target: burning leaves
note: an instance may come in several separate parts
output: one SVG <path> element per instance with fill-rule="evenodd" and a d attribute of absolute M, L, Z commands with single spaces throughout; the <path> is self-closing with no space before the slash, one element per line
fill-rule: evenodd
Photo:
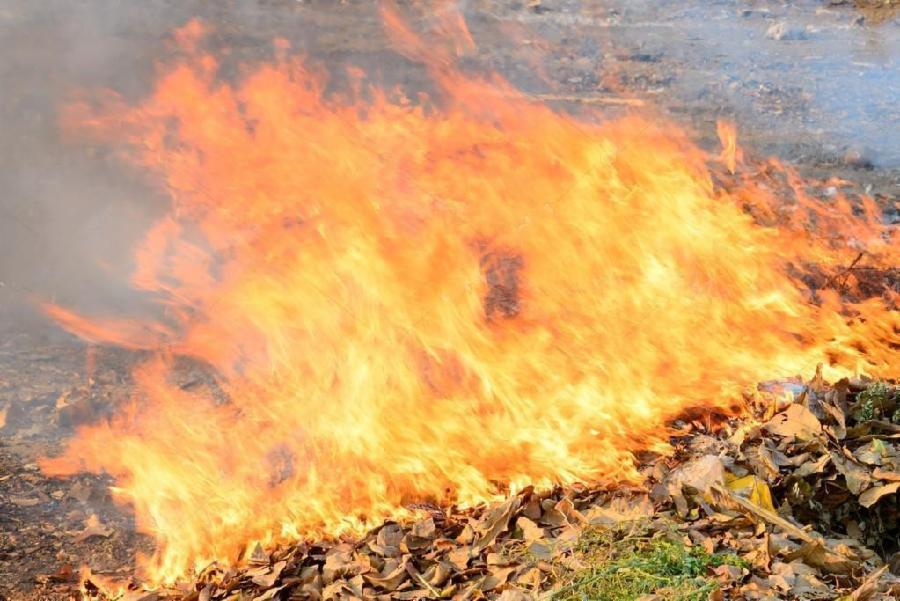
<path fill-rule="evenodd" d="M 561 557 L 571 554 L 578 542 L 580 534 L 592 521 L 605 522 L 611 514 L 608 508 L 591 510 L 589 506 L 605 493 L 581 489 L 564 496 L 527 490 L 503 503 L 487 509 L 449 512 L 433 509 L 417 521 L 403 524 L 388 522 L 357 542 L 336 543 L 331 546 L 303 545 L 275 551 L 261 566 L 239 571 L 210 567 L 200 577 L 197 588 L 211 599 L 234 595 L 237 590 L 253 590 L 254 599 L 283 594 L 296 598 L 323 599 L 375 598 L 410 599 L 501 597 L 507 599 L 526 598 L 546 587 L 554 578 L 554 563 Z M 584 514 L 577 507 L 589 509 Z"/>
<path fill-rule="evenodd" d="M 416 102 L 372 87 L 358 93 L 326 94 L 326 81 L 280 47 L 274 64 L 250 68 L 239 82 L 219 80 L 215 60 L 194 34 L 182 60 L 163 73 L 152 95 L 134 107 L 115 103 L 96 112 L 74 111 L 89 128 L 126 137 L 132 161 L 154 173 L 174 204 L 137 249 L 133 285 L 157 299 L 166 317 L 158 322 L 87 318 L 53 305 L 47 311 L 70 330 L 88 339 L 154 352 L 135 372 L 135 397 L 109 420 L 81 430 L 64 454 L 43 463 L 48 472 L 106 471 L 116 477 L 119 498 L 134 505 L 140 527 L 157 537 L 158 552 L 144 568 L 151 579 L 168 583 L 210 563 L 234 564 L 250 539 L 268 548 L 313 535 L 355 533 L 406 514 L 409 501 L 424 501 L 440 508 L 477 505 L 535 485 L 639 481 L 633 453 L 667 447 L 667 421 L 691 406 L 732 407 L 755 382 L 811 369 L 822 361 L 832 376 L 891 372 L 897 361 L 887 342 L 898 321 L 878 298 L 851 305 L 824 291 L 813 303 L 790 268 L 804 261 L 829 264 L 846 259 L 849 236 L 877 262 L 894 251 L 869 202 L 860 216 L 844 198 L 823 210 L 803 196 L 787 220 L 775 195 L 737 181 L 734 192 L 714 189 L 706 164 L 709 158 L 673 127 L 637 117 L 611 123 L 577 122 L 517 93 L 503 81 L 466 77 L 442 61 L 426 61 L 442 94 Z M 532 514 L 522 513 L 534 499 L 521 495 L 459 530 L 472 554 L 416 567 L 400 552 L 359 567 L 356 548 L 322 560 L 321 585 L 357 594 L 370 576 L 432 595 L 451 580 L 448 569 L 472 570 L 498 590 L 523 574 L 486 572 L 490 550 L 519 518 L 533 545 L 577 539 L 580 509 L 573 500 L 540 498 Z M 218 395 L 173 384 L 174 364 L 180 355 L 206 363 L 218 373 Z M 799 433 L 788 422 L 766 426 L 805 445 L 823 435 L 804 414 Z M 428 527 L 393 545 L 411 555 L 434 544 Z M 851 462 L 831 458 L 861 494 L 867 484 Z M 426 46 L 390 18 L 408 53 L 417 56 Z M 275 583 L 306 576 L 287 556 Z M 775 448 L 754 450 L 778 472 Z M 723 158 L 741 176 L 734 143 Z"/>
<path fill-rule="evenodd" d="M 762 392 L 752 403 L 760 418 L 728 421 L 711 430 L 699 423 L 684 425 L 674 441 L 675 456 L 646 456 L 641 468 L 646 487 L 606 489 L 577 486 L 542 493 L 529 488 L 502 503 L 468 510 L 421 507 L 415 518 L 401 523 L 389 521 L 360 538 L 283 546 L 268 553 L 256 545 L 242 570 L 214 564 L 203 570 L 195 584 L 158 594 L 195 600 L 278 599 L 572 599 L 589 598 L 632 601 L 646 595 L 660 599 L 818 599 L 822 598 L 893 599 L 900 590 L 900 580 L 887 569 L 896 563 L 897 519 L 897 450 L 891 434 L 872 434 L 875 421 L 859 422 L 843 411 L 883 385 L 841 381 L 831 388 L 817 379 L 805 386 L 800 397 L 770 414 L 772 406 L 785 398 Z M 846 435 L 834 434 L 839 423 L 848 429 Z M 869 451 L 877 440 L 878 461 Z M 891 395 L 897 387 L 885 385 Z"/>

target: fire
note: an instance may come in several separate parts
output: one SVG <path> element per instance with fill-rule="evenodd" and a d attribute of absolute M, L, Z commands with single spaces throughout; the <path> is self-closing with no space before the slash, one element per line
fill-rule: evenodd
<path fill-rule="evenodd" d="M 720 155 L 720 159 L 726 166 L 731 174 L 735 173 L 738 163 L 743 162 L 743 155 L 741 150 L 737 144 L 737 132 L 734 124 L 724 120 L 720 119 L 717 122 L 717 132 L 723 147 Z"/>
<path fill-rule="evenodd" d="M 843 305 L 835 293 L 806 293 L 804 265 L 845 266 L 863 249 L 871 266 L 896 261 L 896 246 L 868 203 L 861 216 L 842 195 L 826 208 L 796 187 L 789 212 L 764 179 L 791 175 L 781 166 L 734 180 L 731 193 L 714 186 L 705 154 L 675 127 L 656 119 L 576 120 L 529 99 L 501 80 L 465 77 L 441 60 L 429 65 L 442 94 L 415 102 L 358 80 L 354 94 L 325 93 L 326 79 L 280 45 L 274 63 L 254 67 L 236 84 L 218 79 L 216 59 L 202 51 L 202 28 L 194 24 L 178 34 L 186 55 L 162 73 L 151 96 L 133 107 L 117 100 L 96 110 L 75 107 L 68 117 L 91 131 L 128 142 L 130 159 L 151 173 L 171 198 L 171 212 L 151 229 L 136 250 L 133 285 L 155 297 L 165 314 L 157 321 L 90 318 L 51 304 L 46 310 L 65 327 L 88 340 L 154 351 L 135 372 L 135 397 L 109 420 L 81 430 L 61 456 L 44 461 L 47 472 L 105 471 L 116 477 L 118 498 L 133 505 L 141 528 L 157 537 L 158 551 L 142 566 L 148 579 L 172 581 L 213 561 L 235 562 L 253 540 L 265 544 L 363 529 L 417 501 L 478 503 L 526 485 L 636 480 L 632 452 L 665 446 L 667 421 L 689 406 L 728 407 L 758 381 L 812 371 L 824 361 L 827 376 L 896 373 L 897 315 L 882 297 Z M 179 387 L 174 379 L 177 358 L 186 356 L 215 368 L 217 383 L 212 391 Z M 415 55 L 416 38 L 394 23 L 402 47 Z"/>

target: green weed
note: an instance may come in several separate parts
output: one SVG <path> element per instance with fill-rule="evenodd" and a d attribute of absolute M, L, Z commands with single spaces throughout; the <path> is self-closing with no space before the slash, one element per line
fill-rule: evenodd
<path fill-rule="evenodd" d="M 748 567 L 743 560 L 732 554 L 711 554 L 696 546 L 690 547 L 666 538 L 629 535 L 619 538 L 622 533 L 606 530 L 593 530 L 583 535 L 576 549 L 576 557 L 587 567 L 573 571 L 565 577 L 553 595 L 553 599 L 560 601 L 632 601 L 643 595 L 654 594 L 663 599 L 675 601 L 705 601 L 717 587 L 716 581 L 708 576 L 710 569 L 723 565 Z"/>

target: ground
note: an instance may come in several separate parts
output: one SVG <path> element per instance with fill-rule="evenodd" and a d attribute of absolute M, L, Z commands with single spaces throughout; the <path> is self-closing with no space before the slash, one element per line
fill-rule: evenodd
<path fill-rule="evenodd" d="M 272 38 L 283 37 L 333 69 L 354 63 L 380 75 L 385 81 L 414 88 L 426 84 L 422 70 L 390 52 L 371 2 L 261 0 L 253 3 L 152 0 L 124 8 L 110 0 L 32 2 L 12 0 L 0 7 L 0 83 L 5 91 L 0 100 L 0 235 L 0 320 L 0 565 L 0 594 L 16 598 L 88 561 L 100 572 L 115 573 L 130 569 L 135 550 L 150 544 L 135 533 L 128 512 L 112 505 L 103 479 L 87 476 L 67 481 L 49 480 L 36 467 L 37 458 L 53 452 L 78 423 L 128 397 L 128 367 L 135 357 L 121 351 L 89 348 L 54 329 L 35 308 L 40 300 L 53 299 L 92 309 L 107 309 L 136 302 L 124 291 L 109 285 L 108 271 L 128 271 L 128 247 L 164 203 L 116 162 L 61 136 L 56 112 L 62 100 L 79 88 L 112 87 L 133 98 L 146 91 L 170 29 L 197 15 L 215 26 L 217 45 L 230 49 L 232 62 L 269 57 Z M 809 177 L 839 176 L 879 197 L 896 199 L 900 190 L 900 106 L 896 101 L 900 83 L 900 22 L 890 8 L 858 9 L 846 2 L 693 1 L 674 3 L 626 0 L 597 3 L 570 0 L 530 2 L 474 0 L 465 4 L 468 20 L 479 49 L 473 66 L 495 68 L 517 85 L 565 110 L 604 106 L 612 115 L 629 109 L 615 101 L 623 96 L 654 106 L 694 132 L 704 146 L 716 146 L 715 119 L 725 116 L 737 122 L 742 144 L 758 155 L 773 154 L 791 162 Z"/>

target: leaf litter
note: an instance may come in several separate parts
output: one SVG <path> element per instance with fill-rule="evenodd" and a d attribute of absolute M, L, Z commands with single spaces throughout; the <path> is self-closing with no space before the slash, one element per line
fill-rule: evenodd
<path fill-rule="evenodd" d="M 855 600 L 900 598 L 900 513 L 897 493 L 900 483 L 900 387 L 890 383 L 842 380 L 829 386 L 818 375 L 790 399 L 763 385 L 747 401 L 747 415 L 737 419 L 721 415 L 679 422 L 671 454 L 640 456 L 644 486 L 575 486 L 544 491 L 527 488 L 500 504 L 466 509 L 419 506 L 420 518 L 407 523 L 387 522 L 358 540 L 304 542 L 267 551 L 255 545 L 243 568 L 207 566 L 190 585 L 152 592 L 154 599 L 177 598 L 192 601 L 494 599 L 509 601 L 529 599 L 830 599 Z M 148 592 L 134 582 L 124 594 L 106 595 L 92 582 L 82 583 L 82 596 L 146 601 Z M 83 534 L 97 535 L 102 527 L 92 523 Z"/>

